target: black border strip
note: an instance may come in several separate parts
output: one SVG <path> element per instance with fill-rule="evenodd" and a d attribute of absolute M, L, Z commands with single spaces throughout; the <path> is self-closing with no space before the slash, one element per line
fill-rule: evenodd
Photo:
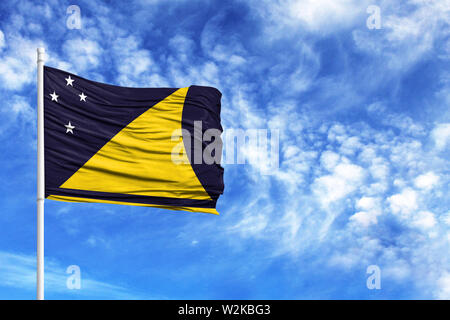
<path fill-rule="evenodd" d="M 150 204 L 168 206 L 185 207 L 208 208 L 215 208 L 217 199 L 207 200 L 186 199 L 180 198 L 176 198 L 160 197 L 126 194 L 102 192 L 82 190 L 59 188 L 49 188 L 48 191 L 49 195 L 60 196 L 95 199 L 109 201 L 115 201 L 131 203 Z"/>

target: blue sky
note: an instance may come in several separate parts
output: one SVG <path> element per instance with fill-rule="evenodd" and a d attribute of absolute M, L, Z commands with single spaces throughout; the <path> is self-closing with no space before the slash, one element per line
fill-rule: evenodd
<path fill-rule="evenodd" d="M 280 130 L 280 167 L 269 175 L 262 175 L 258 164 L 225 165 L 225 193 L 218 201 L 220 216 L 167 211 L 151 208 L 97 204 L 72 204 L 47 200 L 45 213 L 46 299 L 398 299 L 450 299 L 450 216 L 448 194 L 449 185 L 450 95 L 450 1 L 409 0 L 405 1 L 302 0 L 296 1 L 162 1 L 156 0 L 116 1 L 5 1 L 0 2 L 0 171 L 2 200 L 0 206 L 0 299 L 35 298 L 36 180 L 36 48 L 43 45 L 48 51 L 47 64 L 93 80 L 124 86 L 153 87 L 184 87 L 192 84 L 215 86 L 222 92 L 222 122 L 225 130 L 232 128 Z M 73 3 L 81 8 L 82 29 L 67 29 L 67 7 Z M 81 290 L 68 290 L 66 267 L 77 264 L 81 270 Z M 369 290 L 366 285 L 369 265 L 378 265 L 381 271 L 381 290 Z M 369 29 L 366 25 L 368 5 L 380 7 L 381 29 Z"/>

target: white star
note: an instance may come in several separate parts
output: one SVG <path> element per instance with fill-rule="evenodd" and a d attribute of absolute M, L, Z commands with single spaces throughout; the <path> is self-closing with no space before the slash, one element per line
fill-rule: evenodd
<path fill-rule="evenodd" d="M 85 93 L 82 92 L 79 96 L 80 96 L 80 101 L 82 101 L 86 102 L 86 100 L 87 96 L 83 94 Z"/>
<path fill-rule="evenodd" d="M 67 82 L 66 86 L 70 85 L 70 86 L 74 87 L 73 86 L 74 79 L 71 79 L 70 74 L 68 78 L 65 78 L 66 82 Z"/>
<path fill-rule="evenodd" d="M 58 102 L 58 97 L 60 96 L 56 95 L 55 90 L 52 95 L 51 93 L 50 95 L 52 99 L 52 101 L 54 101 Z"/>
<path fill-rule="evenodd" d="M 75 129 L 75 126 L 72 126 L 70 120 L 69 122 L 66 126 L 65 124 L 66 129 L 66 133 L 70 133 L 69 132 L 73 134 L 73 129 Z"/>

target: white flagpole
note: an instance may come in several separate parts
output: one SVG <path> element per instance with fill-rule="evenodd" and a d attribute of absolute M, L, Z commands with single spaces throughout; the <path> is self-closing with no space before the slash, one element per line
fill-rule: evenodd
<path fill-rule="evenodd" d="M 38 122 L 37 127 L 37 300 L 44 300 L 44 200 L 45 196 L 44 167 L 44 60 L 45 48 L 38 48 L 37 51 L 37 119 Z"/>

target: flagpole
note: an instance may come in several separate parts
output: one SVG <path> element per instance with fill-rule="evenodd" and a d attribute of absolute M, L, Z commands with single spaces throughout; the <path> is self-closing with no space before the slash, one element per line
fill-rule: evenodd
<path fill-rule="evenodd" d="M 44 203 L 45 193 L 44 170 L 44 60 L 45 48 L 38 48 L 37 51 L 37 129 L 37 280 L 37 300 L 44 300 Z"/>

